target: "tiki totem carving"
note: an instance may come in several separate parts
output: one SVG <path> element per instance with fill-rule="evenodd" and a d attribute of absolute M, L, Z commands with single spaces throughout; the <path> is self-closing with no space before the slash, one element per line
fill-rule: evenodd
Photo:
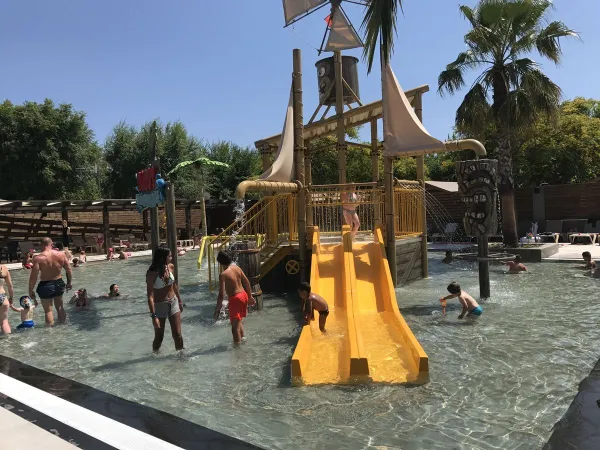
<path fill-rule="evenodd" d="M 459 192 L 467 209 L 463 221 L 466 233 L 470 236 L 478 236 L 495 234 L 497 227 L 497 191 L 498 175 L 497 171 L 498 161 L 489 159 L 462 161 L 456 162 L 458 186 Z"/>

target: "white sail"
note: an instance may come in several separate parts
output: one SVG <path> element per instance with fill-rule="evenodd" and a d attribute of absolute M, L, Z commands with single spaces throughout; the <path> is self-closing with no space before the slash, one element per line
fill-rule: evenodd
<path fill-rule="evenodd" d="M 333 15 L 332 23 L 327 43 L 324 50 L 327 51 L 339 51 L 362 47 L 363 44 L 360 38 L 345 16 L 341 9 L 337 9 Z"/>
<path fill-rule="evenodd" d="M 289 182 L 293 180 L 294 172 L 294 150 L 293 105 L 293 90 L 291 89 L 285 120 L 276 157 L 271 167 L 260 176 L 259 179 L 268 181 L 285 182 Z"/>
<path fill-rule="evenodd" d="M 293 20 L 308 12 L 314 8 L 320 6 L 329 0 L 283 0 L 283 5 L 285 20 L 286 25 L 290 24 Z"/>
<path fill-rule="evenodd" d="M 390 66 L 386 65 L 383 75 L 383 111 L 384 133 L 384 156 L 418 156 L 443 150 L 445 148 L 444 143 L 432 137 L 427 131 L 419 120 L 397 80 Z"/>

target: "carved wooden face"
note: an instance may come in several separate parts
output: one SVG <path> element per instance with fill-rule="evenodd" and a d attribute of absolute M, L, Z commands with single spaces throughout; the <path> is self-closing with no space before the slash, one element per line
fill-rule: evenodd
<path fill-rule="evenodd" d="M 466 212 L 463 221 L 467 235 L 476 236 L 495 234 L 497 227 L 497 160 L 483 159 L 485 160 L 461 161 L 456 163 L 459 192 L 466 207 Z"/>

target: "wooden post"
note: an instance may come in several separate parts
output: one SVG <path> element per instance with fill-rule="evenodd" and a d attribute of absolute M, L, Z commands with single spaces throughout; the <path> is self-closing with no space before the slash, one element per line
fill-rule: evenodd
<path fill-rule="evenodd" d="M 306 234 L 306 204 L 305 177 L 303 110 L 302 71 L 302 55 L 300 49 L 293 49 L 293 100 L 294 122 L 294 150 L 296 179 L 301 183 L 301 188 L 298 193 L 297 207 L 298 209 L 298 237 L 299 247 L 300 277 L 302 281 L 306 281 L 306 255 L 307 251 Z"/>
<path fill-rule="evenodd" d="M 344 109 L 343 86 L 342 59 L 342 55 L 340 51 L 336 51 L 334 54 L 335 80 L 336 96 L 337 133 L 338 166 L 338 184 L 346 184 L 346 151 L 345 134 Z"/>
<path fill-rule="evenodd" d="M 103 221 L 103 230 L 104 240 L 105 252 L 108 256 L 108 250 L 111 246 L 110 242 L 110 229 L 109 231 L 110 224 L 109 217 L 108 204 L 104 201 L 103 208 L 103 215 L 102 213 Z"/>
<path fill-rule="evenodd" d="M 158 208 L 150 208 L 151 243 L 152 253 L 154 256 L 154 251 L 158 248 L 159 244 L 159 231 Z M 156 131 L 157 125 L 155 120 L 151 127 L 148 147 L 150 163 L 153 167 L 159 168 L 159 162 L 156 156 Z"/>
<path fill-rule="evenodd" d="M 185 209 L 185 218 L 186 228 L 187 240 L 192 239 L 192 211 L 191 213 L 192 204 L 188 204 Z"/>
<path fill-rule="evenodd" d="M 306 215 L 306 221 L 307 229 L 312 229 L 313 225 L 313 210 L 311 204 L 311 194 L 310 187 L 312 183 L 312 157 L 311 150 L 309 142 L 305 142 L 305 150 L 304 154 L 305 168 L 305 183 L 307 190 L 306 198 L 307 202 Z"/>
<path fill-rule="evenodd" d="M 142 218 L 143 222 L 142 227 L 143 227 L 142 231 L 143 235 L 143 240 L 147 240 L 147 236 L 149 229 L 148 210 L 144 210 L 142 213 Z"/>
<path fill-rule="evenodd" d="M 395 214 L 394 193 L 393 166 L 393 158 L 385 156 L 384 161 L 384 171 L 385 193 L 386 234 L 387 257 L 394 286 L 397 286 L 397 275 L 396 252 L 395 235 L 394 218 Z"/>
<path fill-rule="evenodd" d="M 264 172 L 266 171 L 270 168 L 271 164 L 271 148 L 269 144 L 267 143 L 263 143 L 261 148 L 262 166 L 262 171 Z"/>
<path fill-rule="evenodd" d="M 379 183 L 379 147 L 377 127 L 377 119 L 371 119 L 371 153 L 372 175 L 372 181 Z M 374 202 L 373 209 L 374 207 L 374 226 L 381 225 L 380 208 L 380 203 L 378 202 L 382 200 L 374 196 L 373 200 Z"/>
<path fill-rule="evenodd" d="M 417 179 L 421 181 L 423 190 L 422 207 L 422 228 L 423 228 L 421 249 L 422 265 L 422 274 L 423 278 L 428 278 L 428 260 L 427 237 L 427 225 L 426 202 L 425 168 L 424 160 L 424 156 L 419 156 L 416 158 L 417 168 Z M 418 92 L 414 97 L 413 104 L 417 118 L 422 122 L 423 121 L 422 114 L 422 93 Z"/>
<path fill-rule="evenodd" d="M 178 265 L 177 242 L 176 216 L 175 201 L 175 191 L 173 182 L 168 182 L 166 190 L 166 204 L 167 226 L 167 243 L 171 253 L 172 261 L 175 271 L 174 275 L 176 282 L 178 279 Z"/>

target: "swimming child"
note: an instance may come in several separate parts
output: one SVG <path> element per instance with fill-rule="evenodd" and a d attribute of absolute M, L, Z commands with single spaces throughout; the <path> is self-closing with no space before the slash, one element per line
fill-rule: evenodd
<path fill-rule="evenodd" d="M 33 318 L 33 314 L 35 307 L 30 297 L 26 295 L 21 297 L 19 302 L 21 307 L 19 308 L 14 307 L 12 303 L 10 305 L 11 309 L 16 312 L 20 312 L 21 318 L 22 323 L 16 327 L 19 329 L 25 329 L 34 328 L 35 324 Z"/>
<path fill-rule="evenodd" d="M 445 257 L 442 261 L 442 263 L 446 264 L 450 264 L 453 260 L 453 255 L 452 251 L 446 251 Z"/>
<path fill-rule="evenodd" d="M 225 292 L 229 295 L 228 309 L 234 343 L 238 344 L 242 342 L 244 335 L 242 320 L 247 314 L 248 302 L 253 307 L 256 303 L 251 294 L 251 286 L 244 272 L 236 265 L 232 264 L 232 255 L 227 251 L 220 251 L 217 256 L 217 261 L 224 268 L 219 277 L 219 290 L 216 308 L 214 314 L 214 319 L 217 320 L 221 310 Z"/>
<path fill-rule="evenodd" d="M 116 284 L 111 284 L 109 288 L 109 292 L 107 296 L 108 297 L 117 297 L 121 295 L 119 292 L 119 286 Z"/>
<path fill-rule="evenodd" d="M 87 258 L 86 256 L 85 249 L 81 249 L 80 251 L 79 260 L 79 265 L 83 264 L 87 262 Z"/>
<path fill-rule="evenodd" d="M 447 289 L 450 295 L 440 298 L 440 302 L 445 305 L 446 300 L 457 298 L 463 307 L 461 314 L 457 317 L 462 320 L 465 316 L 474 318 L 480 316 L 483 312 L 483 310 L 471 295 L 461 289 L 460 285 L 456 282 L 453 282 L 448 285 Z"/>
<path fill-rule="evenodd" d="M 521 263 L 521 257 L 520 255 L 516 255 L 514 261 L 511 261 L 503 262 L 503 264 L 509 266 L 509 270 L 508 273 L 515 274 L 528 271 L 525 265 Z"/>
<path fill-rule="evenodd" d="M 311 292 L 311 285 L 307 282 L 301 282 L 298 288 L 298 292 L 303 302 L 302 305 L 303 316 L 306 324 L 309 324 L 311 320 L 314 320 L 314 311 L 319 312 L 319 328 L 324 334 L 326 321 L 329 314 L 329 310 L 327 302 L 319 295 Z"/>
<path fill-rule="evenodd" d="M 584 251 L 586 252 L 581 253 L 585 263 L 584 269 L 590 269 L 594 270 L 598 267 L 597 266 L 596 262 L 592 259 L 591 254 L 589 251 Z"/>
<path fill-rule="evenodd" d="M 123 260 L 128 259 L 128 253 L 125 252 L 121 249 L 118 254 L 118 259 Z"/>
<path fill-rule="evenodd" d="M 73 268 L 74 267 L 80 267 L 81 264 L 79 259 L 78 258 L 74 258 L 72 261 Z"/>
<path fill-rule="evenodd" d="M 85 289 L 79 289 L 76 293 L 72 298 L 70 303 L 75 303 L 75 306 L 77 310 L 83 309 L 87 309 L 90 305 L 89 299 L 88 297 L 87 290 Z"/>

